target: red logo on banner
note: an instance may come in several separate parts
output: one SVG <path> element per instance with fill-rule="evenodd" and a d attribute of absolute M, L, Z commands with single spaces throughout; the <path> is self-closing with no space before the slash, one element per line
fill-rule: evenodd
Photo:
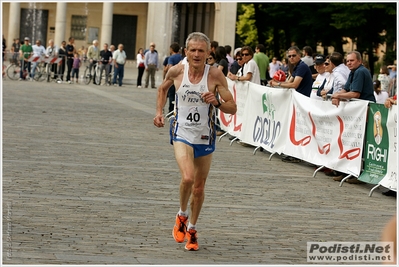
<path fill-rule="evenodd" d="M 227 127 L 232 121 L 233 119 L 234 127 L 234 131 L 240 131 L 242 126 L 242 123 L 238 125 L 236 125 L 237 121 L 237 117 L 236 115 L 232 115 L 228 114 L 229 119 L 226 119 L 225 114 L 226 116 L 226 114 L 219 110 L 220 111 L 220 115 L 221 123 Z M 236 100 L 236 88 L 234 83 L 233 88 L 233 99 Z"/>
<path fill-rule="evenodd" d="M 343 153 L 343 149 L 342 136 L 344 129 L 344 123 L 342 119 L 338 116 L 337 117 L 337 118 L 340 124 L 340 132 L 338 138 L 338 145 L 340 150 L 340 154 L 339 159 L 346 158 L 349 160 L 352 160 L 356 158 L 360 155 L 360 148 L 356 148 L 348 150 L 347 151 Z M 352 155 L 350 157 L 350 154 L 354 154 Z"/>
<path fill-rule="evenodd" d="M 290 139 L 293 145 L 299 146 L 297 145 L 306 146 L 311 140 L 311 136 L 306 136 L 303 138 L 299 140 L 296 140 L 295 138 L 296 120 L 296 110 L 294 104 L 293 107 L 293 112 L 291 120 L 290 129 Z"/>
<path fill-rule="evenodd" d="M 325 145 L 321 148 L 318 146 L 318 150 L 320 154 L 328 154 L 330 152 L 330 148 L 331 144 L 329 143 Z M 312 134 L 315 138 L 316 136 L 316 126 L 313 120 L 310 112 L 308 112 L 309 117 L 312 124 Z"/>

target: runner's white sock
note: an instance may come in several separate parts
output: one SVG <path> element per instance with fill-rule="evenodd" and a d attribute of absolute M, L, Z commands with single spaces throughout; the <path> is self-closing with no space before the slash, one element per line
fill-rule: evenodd
<path fill-rule="evenodd" d="M 188 217 L 188 215 L 189 215 L 187 211 L 183 211 L 180 209 L 178 213 L 179 216 L 183 216 Z"/>
<path fill-rule="evenodd" d="M 188 224 L 187 230 L 192 229 L 196 230 L 194 229 L 196 229 L 196 225 L 191 224 L 191 222 L 189 222 L 189 226 Z"/>

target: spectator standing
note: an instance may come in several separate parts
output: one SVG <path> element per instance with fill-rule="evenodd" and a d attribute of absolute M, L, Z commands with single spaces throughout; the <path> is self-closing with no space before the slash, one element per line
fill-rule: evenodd
<path fill-rule="evenodd" d="M 382 90 L 381 86 L 381 82 L 379 80 L 375 80 L 373 83 L 374 91 L 374 96 L 376 100 L 376 103 L 382 104 L 386 103 L 385 102 L 389 97 L 388 92 L 383 90 Z"/>
<path fill-rule="evenodd" d="M 328 93 L 332 94 L 333 90 L 332 89 L 334 79 L 333 76 L 333 65 L 330 61 L 330 57 L 328 56 L 327 55 L 324 64 L 325 73 L 329 73 L 329 77 L 327 79 L 325 83 L 320 86 L 317 92 L 317 96 L 319 96 L 323 98 L 323 100 L 326 100 L 327 98 L 327 93 Z"/>
<path fill-rule="evenodd" d="M 236 75 L 229 73 L 228 76 L 231 80 L 244 81 L 249 81 L 256 84 L 260 84 L 260 77 L 258 65 L 256 63 L 253 59 L 253 52 L 252 48 L 248 46 L 244 46 L 241 50 L 241 55 L 243 62 L 244 66 L 243 64 L 242 76 Z"/>
<path fill-rule="evenodd" d="M 54 44 L 54 40 L 52 39 L 51 38 L 48 42 L 49 45 L 48 46 L 46 49 L 46 57 L 53 58 L 59 57 L 58 56 L 58 47 Z M 57 64 L 51 64 L 51 72 L 55 73 L 54 74 L 54 79 L 57 79 Z"/>
<path fill-rule="evenodd" d="M 391 83 L 391 79 L 389 75 L 389 71 L 387 66 L 386 65 L 382 65 L 384 66 L 381 66 L 379 74 L 377 78 L 381 85 L 381 90 L 389 93 L 391 88 L 390 87 Z"/>
<path fill-rule="evenodd" d="M 324 86 L 328 79 L 329 79 L 330 73 L 331 72 L 327 72 L 324 63 L 325 63 L 325 59 L 323 55 L 317 55 L 315 58 L 315 68 L 318 73 L 314 82 L 313 83 L 312 88 L 312 92 L 310 98 L 322 100 L 323 99 L 322 97 L 317 95 L 318 90 L 323 86 Z"/>
<path fill-rule="evenodd" d="M 397 77 L 397 69 L 396 64 L 392 64 L 394 65 L 389 65 L 388 67 L 389 71 L 389 75 L 391 79 L 393 79 Z"/>
<path fill-rule="evenodd" d="M 148 88 L 150 78 L 151 76 L 151 88 L 156 88 L 155 83 L 155 74 L 157 70 L 158 72 L 158 54 L 155 50 L 155 44 L 151 45 L 149 50 L 145 55 L 145 65 L 146 73 L 145 84 L 145 88 Z"/>
<path fill-rule="evenodd" d="M 266 52 L 266 48 L 262 44 L 258 44 L 256 47 L 255 51 L 254 60 L 257 64 L 260 72 L 260 76 L 261 84 L 263 85 L 267 85 L 267 75 L 266 75 L 269 68 L 269 59 L 265 53 Z"/>
<path fill-rule="evenodd" d="M 110 73 L 112 73 L 112 71 L 114 64 L 113 56 L 115 51 L 115 47 L 114 45 L 110 45 L 110 49 L 109 49 L 112 55 L 112 59 L 110 63 Z"/>
<path fill-rule="evenodd" d="M 212 41 L 211 44 L 211 51 L 214 53 L 216 53 L 216 49 L 219 45 L 220 44 L 216 41 Z"/>
<path fill-rule="evenodd" d="M 208 65 L 217 67 L 216 58 L 215 54 L 213 54 L 215 53 L 211 51 L 209 55 L 206 60 L 206 64 L 208 64 Z"/>
<path fill-rule="evenodd" d="M 180 47 L 178 43 L 172 43 L 170 46 L 170 54 L 171 54 L 168 59 L 168 63 L 166 69 L 166 73 L 172 67 L 180 63 L 182 59 L 182 57 L 180 53 L 179 54 Z M 168 111 L 170 112 L 174 110 L 175 94 L 176 92 L 174 84 L 169 88 L 167 95 L 169 99 L 169 106 Z"/>
<path fill-rule="evenodd" d="M 277 70 L 279 70 L 281 66 L 281 62 L 276 59 L 278 58 L 274 57 L 272 58 L 272 62 L 269 63 L 269 72 L 270 78 L 272 78 Z"/>
<path fill-rule="evenodd" d="M 95 70 L 92 72 L 92 69 L 95 64 L 100 60 L 100 49 L 98 48 L 98 44 L 99 44 L 98 40 L 94 40 L 91 46 L 89 46 L 87 54 L 87 57 L 89 61 L 89 71 L 90 75 L 92 73 L 94 72 L 93 77 L 93 84 L 96 84 L 95 80 L 96 76 L 96 74 Z"/>
<path fill-rule="evenodd" d="M 313 51 L 311 47 L 309 46 L 304 46 L 302 51 L 304 56 L 300 59 L 310 67 L 314 64 L 312 55 L 313 53 Z"/>
<path fill-rule="evenodd" d="M 343 55 L 338 52 L 334 52 L 330 55 L 329 60 L 330 58 L 330 64 L 332 64 L 333 72 L 334 76 L 333 77 L 333 83 L 332 88 L 334 90 L 329 93 L 334 93 L 339 91 L 344 88 L 345 85 L 348 79 L 350 72 L 349 68 L 343 63 Z"/>
<path fill-rule="evenodd" d="M 57 77 L 58 77 L 57 81 L 58 83 L 62 83 L 65 70 L 65 67 L 67 59 L 66 41 L 62 41 L 62 43 L 60 48 L 58 51 L 58 56 L 63 59 L 59 62 L 59 69 Z"/>
<path fill-rule="evenodd" d="M 35 45 L 32 46 L 33 54 L 34 57 L 40 57 L 45 56 L 46 52 L 46 49 L 41 44 L 41 40 L 37 40 Z M 41 61 L 42 60 L 38 60 L 32 64 L 31 73 L 31 81 L 34 81 L 34 78 L 37 66 Z"/>
<path fill-rule="evenodd" d="M 127 58 L 125 51 L 122 49 L 124 48 L 123 44 L 119 44 L 118 46 L 118 50 L 115 51 L 113 55 L 113 60 L 115 69 L 114 72 L 113 82 L 114 86 L 117 86 L 116 81 L 116 77 L 118 77 L 118 84 L 120 88 L 122 86 L 122 82 L 124 75 L 124 66 L 126 62 L 126 58 Z"/>
<path fill-rule="evenodd" d="M 287 78 L 289 75 L 289 66 L 286 58 L 283 58 L 282 61 L 282 63 L 280 67 L 280 70 L 284 71 L 284 72 L 286 75 Z"/>
<path fill-rule="evenodd" d="M 66 81 L 67 83 L 71 83 L 70 77 L 71 79 L 71 73 L 73 66 L 74 55 L 76 52 L 74 41 L 74 37 L 70 37 L 68 41 L 70 42 L 66 45 L 67 61 L 67 74 Z"/>
<path fill-rule="evenodd" d="M 215 60 L 217 64 L 217 68 L 218 68 L 223 72 L 224 76 L 227 76 L 228 72 L 228 62 L 226 56 L 226 51 L 224 47 L 222 46 L 218 46 L 215 51 Z"/>
<path fill-rule="evenodd" d="M 139 48 L 136 58 L 137 65 L 138 71 L 137 84 L 137 88 L 142 88 L 142 77 L 144 73 L 145 69 L 145 65 L 144 63 L 145 59 L 144 52 L 143 48 Z"/>
<path fill-rule="evenodd" d="M 72 75 L 72 80 L 75 76 L 75 83 L 78 83 L 79 77 L 79 70 L 81 66 L 81 61 L 80 57 L 78 53 L 75 53 L 74 56 L 73 64 Z"/>
<path fill-rule="evenodd" d="M 309 97 L 311 93 L 312 89 L 313 80 L 312 79 L 312 74 L 310 69 L 308 65 L 301 60 L 300 55 L 300 49 L 296 46 L 291 46 L 287 51 L 287 55 L 291 65 L 294 66 L 293 71 L 290 78 L 284 82 L 277 82 L 272 79 L 269 83 L 271 87 L 278 86 L 284 88 L 290 89 L 294 88 L 297 92 Z M 291 156 L 283 155 L 282 161 L 296 163 L 301 161 L 301 160 Z"/>
<path fill-rule="evenodd" d="M 235 75 L 236 75 L 241 68 L 242 67 L 240 63 L 241 61 L 242 63 L 242 59 L 240 51 L 238 51 L 235 55 L 235 60 L 232 65 L 230 69 L 230 72 Z M 240 76 L 242 76 L 241 74 Z"/>
<path fill-rule="evenodd" d="M 231 66 L 234 62 L 233 56 L 232 58 L 231 55 L 230 56 L 232 49 L 233 48 L 229 45 L 225 45 L 226 55 L 226 56 L 228 63 L 228 72 L 231 71 Z"/>
<path fill-rule="evenodd" d="M 312 75 L 308 65 L 301 60 L 300 56 L 300 52 L 299 47 L 293 46 L 288 49 L 288 56 L 290 63 L 294 66 L 292 75 L 290 79 L 283 82 L 277 82 L 272 80 L 268 83 L 273 87 L 278 86 L 283 88 L 294 89 L 299 93 L 309 97 L 311 93 L 312 89 L 313 80 L 312 79 Z"/>
<path fill-rule="evenodd" d="M 111 84 L 110 78 L 109 76 L 111 64 L 113 57 L 112 52 L 108 49 L 108 45 L 106 42 L 103 46 L 104 49 L 100 51 L 101 64 L 100 67 L 100 77 L 102 77 L 102 74 L 104 70 L 105 72 L 105 82 L 104 84 L 108 86 Z"/>
<path fill-rule="evenodd" d="M 332 95 L 332 104 L 338 106 L 339 106 L 341 99 L 347 99 L 356 98 L 369 101 L 376 102 L 374 95 L 374 90 L 372 78 L 370 72 L 362 65 L 362 61 L 361 54 L 356 51 L 352 51 L 347 54 L 346 60 L 347 66 L 351 71 L 347 81 L 343 89 L 341 89 Z"/>
<path fill-rule="evenodd" d="M 11 48 L 12 56 L 12 61 L 15 63 L 19 62 L 18 61 L 19 56 L 19 52 L 21 45 L 19 38 L 15 38 Z"/>
<path fill-rule="evenodd" d="M 29 74 L 31 70 L 31 62 L 28 61 L 29 57 L 31 56 L 33 51 L 32 47 L 29 42 L 31 40 L 27 37 L 24 38 L 24 43 L 20 48 L 20 55 L 21 65 L 20 72 L 20 76 L 19 80 L 25 80 L 26 78 L 24 74 L 24 73 L 27 69 Z"/>

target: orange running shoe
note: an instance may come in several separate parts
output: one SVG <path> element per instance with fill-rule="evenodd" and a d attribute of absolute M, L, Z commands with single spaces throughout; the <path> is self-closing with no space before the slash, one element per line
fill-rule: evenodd
<path fill-rule="evenodd" d="M 186 234 L 186 236 L 188 240 L 185 246 L 185 249 L 191 251 L 196 251 L 200 248 L 199 247 L 197 239 L 197 231 L 194 229 L 189 229 Z"/>
<path fill-rule="evenodd" d="M 184 242 L 186 233 L 186 225 L 188 221 L 188 217 L 184 216 L 176 215 L 176 221 L 173 229 L 172 234 L 176 242 L 180 243 Z"/>

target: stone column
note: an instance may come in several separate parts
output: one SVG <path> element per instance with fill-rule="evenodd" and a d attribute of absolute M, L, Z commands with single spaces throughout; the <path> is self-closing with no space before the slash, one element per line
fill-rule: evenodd
<path fill-rule="evenodd" d="M 102 50 L 102 48 L 104 43 L 108 43 L 108 45 L 111 45 L 112 37 L 112 32 L 113 12 L 113 3 L 111 2 L 104 2 L 103 5 L 102 17 L 101 36 L 100 35 L 101 39 L 100 46 Z"/>
<path fill-rule="evenodd" d="M 149 47 L 150 42 L 154 42 L 156 45 L 156 50 L 158 51 L 160 64 L 161 65 L 165 57 L 169 55 L 169 47 L 171 43 L 172 37 L 172 27 L 173 7 L 173 3 L 169 2 L 170 3 L 154 2 L 148 2 L 147 25 L 147 31 L 145 49 Z"/>
<path fill-rule="evenodd" d="M 25 36 L 20 37 L 20 16 L 21 12 L 20 7 L 20 3 L 16 2 L 10 2 L 9 16 L 9 20 L 8 27 L 9 25 L 8 32 L 8 36 L 6 37 L 7 45 L 7 50 L 10 50 L 12 46 L 14 38 L 24 38 Z"/>
<path fill-rule="evenodd" d="M 237 3 L 229 2 L 220 2 L 215 4 L 215 17 L 214 34 L 213 38 L 210 37 L 211 40 L 217 40 L 219 43 L 219 45 L 230 45 L 233 49 L 235 42 L 235 29 L 236 23 Z"/>
<path fill-rule="evenodd" d="M 66 36 L 66 23 L 67 3 L 65 2 L 57 2 L 56 13 L 54 42 L 57 47 L 60 47 L 63 40 L 65 40 L 68 44 L 68 40 L 69 36 Z"/>

